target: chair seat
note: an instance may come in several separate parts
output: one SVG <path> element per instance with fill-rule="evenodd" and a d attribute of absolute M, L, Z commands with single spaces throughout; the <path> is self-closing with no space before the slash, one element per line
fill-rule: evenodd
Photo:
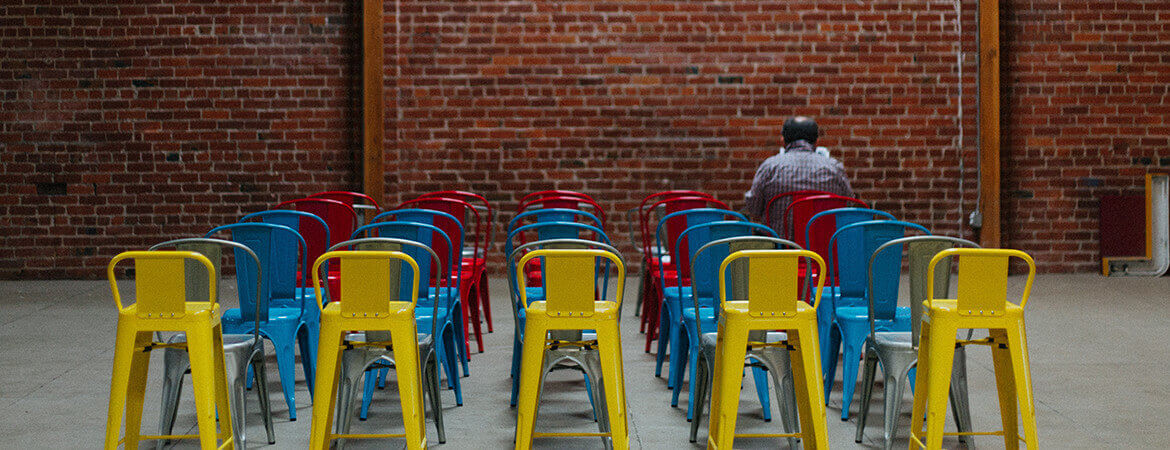
<path fill-rule="evenodd" d="M 702 333 L 701 334 L 716 330 L 717 326 L 714 317 L 714 308 L 710 307 L 702 307 L 697 311 L 701 318 Z M 683 322 L 684 324 L 693 325 L 696 319 L 696 312 L 695 308 L 686 308 L 682 310 Z"/>
<path fill-rule="evenodd" d="M 227 352 L 240 351 L 249 348 L 255 341 L 253 334 L 222 334 L 224 351 Z M 168 338 L 166 342 L 170 344 L 186 342 L 186 335 L 182 333 L 177 333 Z"/>
<path fill-rule="evenodd" d="M 301 307 L 283 306 L 270 306 L 268 313 L 269 316 L 268 321 L 288 320 L 299 318 L 301 311 Z M 222 312 L 221 319 L 225 325 L 234 324 L 240 324 L 246 322 L 242 318 L 240 308 L 232 308 Z M 224 329 L 225 336 L 229 333 L 228 328 Z M 251 327 L 250 321 L 246 324 Z M 233 326 L 232 330 L 236 330 Z"/>
<path fill-rule="evenodd" d="M 874 334 L 874 342 L 878 347 L 896 349 L 913 350 L 912 336 L 910 332 L 878 332 Z"/>
<path fill-rule="evenodd" d="M 864 322 L 868 321 L 868 307 L 863 307 L 856 306 L 852 307 L 838 307 L 836 310 L 836 316 L 838 321 L 851 322 Z M 910 307 L 898 307 L 895 313 L 895 317 L 894 321 L 899 322 L 908 322 L 910 318 Z"/>
<path fill-rule="evenodd" d="M 680 297 L 689 301 L 693 290 L 691 286 L 683 286 L 681 289 L 681 296 L 680 294 L 680 290 L 673 286 L 669 286 L 664 292 L 664 296 L 667 300 L 676 301 L 680 301 Z"/>

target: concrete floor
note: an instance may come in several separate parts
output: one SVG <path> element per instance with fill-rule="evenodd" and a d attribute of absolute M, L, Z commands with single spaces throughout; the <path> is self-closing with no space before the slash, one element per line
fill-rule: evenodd
<path fill-rule="evenodd" d="M 1170 434 L 1164 420 L 1170 415 L 1170 356 L 1163 337 L 1170 335 L 1170 278 L 1111 278 L 1084 274 L 1039 276 L 1028 309 L 1028 333 L 1041 443 L 1047 448 L 1165 448 Z M 116 317 L 107 284 L 99 281 L 9 281 L 0 283 L 0 448 L 97 448 L 103 438 Z M 485 335 L 487 353 L 472 355 L 470 377 L 463 380 L 465 406 L 455 407 L 453 394 L 446 390 L 443 399 L 448 441 L 441 448 L 504 449 L 512 446 L 516 410 L 508 408 L 511 317 L 502 280 L 492 280 L 495 333 Z M 664 379 L 653 377 L 654 356 L 642 352 L 643 335 L 639 334 L 631 295 L 623 322 L 624 357 L 632 448 L 661 449 L 699 447 L 688 443 L 685 408 L 671 409 Z M 595 431 L 581 379 L 574 371 L 551 374 L 537 427 L 548 431 Z M 290 423 L 272 359 L 268 364 L 278 448 L 306 448 L 312 407 L 304 380 L 296 381 L 298 420 Z M 968 353 L 974 427 L 985 431 L 1000 428 L 989 351 L 979 346 Z M 862 444 L 853 443 L 856 415 L 848 422 L 840 421 L 840 380 L 828 406 L 829 441 L 835 448 L 881 448 L 880 387 Z M 396 392 L 392 387 L 376 393 L 371 420 L 356 425 L 355 432 L 400 429 Z M 739 431 L 779 432 L 779 422 L 763 423 L 750 382 L 745 381 Z M 143 432 L 153 433 L 157 424 L 162 355 L 153 356 Z M 599 448 L 599 439 L 537 439 L 537 448 Z M 249 395 L 248 435 L 252 446 L 263 443 L 263 430 L 254 395 Z M 174 432 L 194 430 L 193 405 L 188 382 Z M 738 439 L 737 448 L 773 448 L 787 446 L 779 439 Z M 911 398 L 907 393 L 904 404 L 896 448 L 905 448 Z M 354 448 L 401 446 L 401 441 L 354 441 Z M 981 448 L 1002 448 L 1002 439 L 984 436 L 976 441 Z M 438 444 L 432 422 L 427 423 L 431 445 Z M 956 440 L 947 440 L 946 448 L 960 447 Z M 177 447 L 190 448 L 197 444 L 188 440 Z M 706 417 L 699 438 L 706 436 Z"/>

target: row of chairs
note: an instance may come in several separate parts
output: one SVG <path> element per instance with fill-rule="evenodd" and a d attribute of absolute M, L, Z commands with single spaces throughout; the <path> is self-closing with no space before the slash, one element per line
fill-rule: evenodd
<path fill-rule="evenodd" d="M 199 307 L 202 315 L 214 315 L 214 326 L 236 367 L 228 373 L 236 410 L 233 442 L 243 445 L 243 389 L 254 377 L 259 383 L 261 406 L 270 443 L 274 440 L 266 393 L 262 338 L 272 340 L 291 421 L 296 414 L 293 384 L 294 345 L 300 347 L 303 367 L 311 396 L 315 391 L 315 383 L 324 380 L 335 389 L 337 360 L 317 357 L 318 349 L 331 350 L 333 345 L 319 345 L 324 316 L 346 293 L 341 261 L 330 264 L 328 254 L 339 260 L 349 256 L 342 250 L 367 249 L 393 250 L 381 256 L 394 259 L 406 254 L 413 269 L 399 267 L 403 273 L 385 281 L 395 283 L 398 300 L 410 299 L 410 310 L 421 338 L 426 374 L 424 378 L 433 403 L 441 443 L 444 439 L 438 400 L 438 365 L 443 367 L 458 405 L 462 405 L 459 364 L 467 377 L 469 354 L 466 322 L 470 313 L 480 346 L 478 311 L 464 305 L 482 303 L 490 333 L 491 327 L 485 271 L 492 208 L 481 195 L 445 190 L 402 203 L 396 210 L 381 212 L 371 198 L 359 193 L 327 192 L 278 204 L 277 209 L 249 214 L 238 223 L 216 227 L 201 238 L 180 239 L 155 245 L 147 252 L 130 252 L 112 261 L 109 273 L 113 289 L 118 297 L 114 266 L 123 259 L 134 259 L 138 302 L 121 310 L 123 319 L 160 299 L 173 316 L 186 299 L 188 308 Z M 171 435 L 184 370 L 197 364 L 186 365 L 188 331 L 163 340 L 155 338 L 149 342 L 119 342 L 119 353 L 128 345 L 144 350 L 167 348 L 160 447 Z M 360 343 L 370 336 L 346 335 L 338 429 L 343 435 L 348 429 L 354 383 L 368 370 L 398 366 L 391 354 Z M 216 285 L 224 247 L 234 250 L 241 307 L 220 311 Z M 115 360 L 114 394 L 118 387 L 139 382 L 145 362 Z M 106 442 L 117 442 L 125 396 L 112 394 Z M 127 415 L 126 443 L 136 441 L 140 409 L 131 398 Z M 490 219 L 474 221 L 476 243 L 464 249 L 465 227 L 469 217 L 477 217 L 482 208 Z M 367 412 L 376 377 L 367 375 L 361 410 L 363 420 Z M 355 302 L 376 290 L 356 288 L 367 281 L 352 277 Z M 408 287 L 402 280 L 421 277 L 426 282 Z M 168 260 L 166 271 L 155 266 L 155 259 Z M 201 283 L 203 261 L 211 283 Z M 320 372 L 314 371 L 318 359 L 328 366 Z M 212 381 L 200 376 L 196 384 L 215 385 Z M 365 213 L 367 225 L 357 218 L 359 209 Z M 361 272 L 361 263 L 353 263 L 352 273 Z M 315 429 L 318 414 L 330 408 L 315 408 Z M 469 198 L 483 203 L 479 208 L 468 203 Z M 323 275 L 314 270 L 323 263 L 326 268 Z M 246 376 L 249 369 L 256 371 L 256 377 Z M 200 416 L 201 435 L 207 435 Z M 143 287 L 164 287 L 144 292 Z M 132 366 L 134 373 L 121 373 Z M 336 403 L 331 393 L 328 405 Z"/>
<path fill-rule="evenodd" d="M 862 419 L 858 421 L 857 439 L 860 443 L 877 363 L 881 362 L 887 381 L 885 443 L 889 448 L 903 388 L 908 380 L 912 384 L 919 349 L 917 330 L 928 288 L 944 299 L 949 288 L 950 262 L 946 257 L 939 277 L 926 278 L 932 258 L 952 247 L 978 248 L 974 243 L 956 238 L 932 235 L 921 225 L 896 220 L 890 213 L 872 209 L 861 200 L 818 191 L 786 192 L 769 200 L 764 216 L 775 228 L 747 222 L 747 218 L 708 194 L 694 191 L 671 191 L 651 195 L 628 214 L 638 216 L 643 254 L 642 329 L 647 333 L 646 352 L 655 338 L 658 342 L 656 376 L 667 354 L 671 355 L 667 386 L 673 390 L 671 405 L 676 406 L 686 365 L 691 365 L 687 419 L 692 422 L 692 442 L 698 426 L 696 417 L 708 385 L 709 356 L 714 352 L 704 346 L 712 337 L 719 312 L 715 299 L 726 294 L 720 287 L 725 281 L 717 266 L 739 246 L 750 245 L 778 248 L 808 249 L 828 264 L 811 265 L 808 258 L 796 262 L 796 284 L 804 287 L 804 299 L 815 306 L 821 358 L 823 398 L 827 399 L 834 384 L 838 355 L 844 354 L 842 420 L 847 419 L 857 380 L 858 364 L 864 348 L 866 357 Z M 770 418 L 766 372 L 772 372 L 780 398 L 786 434 L 792 436 L 795 425 L 789 358 L 748 352 L 766 421 Z M 971 430 L 966 385 L 964 345 L 986 343 L 968 338 L 959 340 L 950 381 L 955 386 L 949 391 L 963 441 L 970 442 Z M 982 257 L 970 256 L 963 261 L 991 261 L 1005 266 L 1003 272 L 968 270 L 1006 283 L 1008 256 L 1024 259 L 1034 273 L 1031 259 L 1021 252 Z M 911 307 L 898 307 L 898 288 L 904 245 L 909 253 Z M 780 334 L 761 334 L 755 350 L 786 337 Z M 825 285 L 824 296 L 810 301 L 807 296 L 812 284 Z M 963 277 L 960 271 L 960 292 L 963 288 Z M 796 403 L 810 399 L 802 395 Z"/>

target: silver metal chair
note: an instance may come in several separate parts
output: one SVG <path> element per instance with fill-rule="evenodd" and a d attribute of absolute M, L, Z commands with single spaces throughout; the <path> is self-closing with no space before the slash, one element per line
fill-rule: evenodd
<path fill-rule="evenodd" d="M 785 433 L 797 433 L 799 430 L 795 389 L 788 350 L 777 347 L 753 348 L 749 346 L 746 356 L 751 367 L 761 367 L 771 374 Z M 718 333 L 710 332 L 701 334 L 698 361 L 696 367 L 696 379 L 695 406 L 694 415 L 690 429 L 690 442 L 696 442 L 701 417 L 710 396 Z M 800 245 L 788 240 L 763 236 L 739 236 L 711 241 L 696 252 L 693 260 L 697 260 L 707 250 L 715 246 L 728 245 L 731 252 L 750 249 L 765 249 L 782 248 L 801 249 Z M 730 268 L 732 293 L 747 293 L 746 265 L 734 264 Z M 760 332 L 754 331 L 749 334 L 749 342 L 777 343 L 788 340 L 785 332 Z M 798 439 L 792 436 L 789 440 L 790 448 L 796 448 Z M 698 297 L 691 295 L 697 312 L 699 306 Z M 805 286 L 804 297 L 808 297 L 808 286 Z M 692 280 L 696 277 L 692 263 Z"/>
<path fill-rule="evenodd" d="M 588 331 L 570 330 L 554 330 L 549 332 L 550 337 L 559 345 L 552 345 L 545 350 L 544 363 L 541 372 L 541 381 L 539 385 L 543 386 L 544 375 L 556 370 L 577 370 L 585 375 L 594 417 L 594 421 L 598 423 L 599 433 L 609 433 L 609 423 L 604 392 L 604 384 L 599 353 L 596 343 L 596 335 Z M 519 311 L 523 309 L 517 283 L 515 263 L 520 256 L 530 251 L 543 248 L 575 249 L 588 248 L 605 250 L 621 256 L 615 247 L 591 240 L 562 238 L 530 242 L 519 246 L 508 256 L 509 282 L 513 314 L 516 323 L 514 341 L 522 345 L 523 339 Z M 513 370 L 513 394 L 519 381 L 518 370 Z M 602 296 L 606 296 L 607 286 L 599 290 Z M 607 449 L 611 445 L 608 438 L 604 438 Z M 543 388 L 538 395 L 538 406 L 543 393 Z M 608 271 L 608 263 L 602 270 Z M 514 347 L 517 352 L 519 347 Z"/>
<path fill-rule="evenodd" d="M 341 375 L 337 393 L 338 397 L 335 429 L 338 434 L 349 434 L 353 419 L 357 414 L 359 395 L 355 395 L 355 390 L 360 391 L 363 385 L 360 381 L 365 376 L 373 377 L 378 372 L 374 369 L 394 367 L 394 350 L 392 346 L 379 347 L 359 345 L 368 342 L 391 342 L 390 331 L 369 331 L 348 334 L 345 339 L 347 346 L 342 352 Z M 440 381 L 433 334 L 418 333 L 418 350 L 421 363 L 424 396 L 429 397 L 429 404 L 438 434 L 439 443 L 446 443 L 443 415 L 440 399 Z M 433 261 L 440 261 L 437 253 L 432 249 L 418 242 L 403 239 L 374 237 L 349 240 L 330 247 L 328 251 L 349 247 L 364 250 L 388 250 L 401 251 L 402 247 L 413 247 L 429 252 Z M 431 312 L 432 330 L 436 330 L 438 313 Z M 400 274 L 395 263 L 391 266 L 392 278 Z M 337 450 L 344 448 L 346 440 L 341 438 L 336 445 Z M 441 276 L 448 277 L 448 268 L 442 268 Z M 437 309 L 440 302 L 434 301 L 432 306 Z"/>
<path fill-rule="evenodd" d="M 238 443 L 238 448 L 245 448 L 245 419 L 246 415 L 245 384 L 250 364 L 256 376 L 256 389 L 269 444 L 275 443 L 266 379 L 265 352 L 257 323 L 252 334 L 228 334 L 223 336 L 223 349 L 225 357 L 227 380 L 231 390 L 229 401 L 231 406 L 234 441 Z M 164 376 L 159 430 L 161 435 L 171 435 L 181 394 L 184 375 L 190 373 L 190 363 L 186 349 L 181 346 L 167 346 L 164 352 Z M 226 240 L 206 238 L 187 238 L 163 242 L 150 247 L 151 251 L 166 247 L 197 252 L 206 256 L 213 263 L 216 279 L 219 279 L 223 247 L 232 247 L 248 255 L 256 263 L 257 297 L 261 294 L 261 279 L 260 260 L 252 250 L 241 244 Z M 189 262 L 186 266 L 187 290 L 186 297 L 190 302 L 208 298 L 207 283 L 190 282 L 206 277 L 205 269 Z M 186 336 L 178 333 L 165 340 L 168 345 L 186 342 Z M 161 449 L 170 441 L 161 439 L 156 441 L 156 448 Z M 257 312 L 255 317 L 259 315 L 260 298 L 256 298 Z M 223 284 L 216 282 L 217 288 Z"/>
<path fill-rule="evenodd" d="M 909 371 L 917 365 L 919 333 L 923 313 L 923 302 L 926 300 L 928 282 L 934 282 L 934 293 L 945 296 L 950 287 L 950 260 L 940 262 L 935 280 L 927 280 L 927 267 L 931 259 L 937 252 L 959 245 L 978 249 L 979 246 L 971 241 L 947 236 L 926 235 L 894 239 L 877 248 L 868 261 L 868 284 L 871 287 L 867 290 L 871 335 L 866 339 L 864 351 L 866 353 L 860 415 L 857 423 L 855 441 L 860 443 L 867 420 L 878 363 L 880 362 L 884 374 L 884 449 L 890 450 L 898 418 L 903 394 L 909 381 Z M 878 255 L 887 249 L 905 244 L 908 260 L 912 332 L 875 331 L 874 318 L 874 299 L 868 293 L 873 292 L 873 265 Z M 959 431 L 971 431 L 964 347 L 956 348 L 949 396 Z M 960 438 L 969 448 L 974 448 L 972 436 L 961 436 Z"/>

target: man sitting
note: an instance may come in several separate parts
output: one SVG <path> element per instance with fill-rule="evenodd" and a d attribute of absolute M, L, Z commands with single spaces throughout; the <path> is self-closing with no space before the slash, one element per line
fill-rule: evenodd
<path fill-rule="evenodd" d="M 762 217 L 769 200 L 776 195 L 786 192 L 804 190 L 819 190 L 852 197 L 854 193 L 841 163 L 816 147 L 819 131 L 816 122 L 809 117 L 797 116 L 785 121 L 782 131 L 785 147 L 779 154 L 770 157 L 761 164 L 756 173 L 750 191 L 744 194 L 748 212 L 756 221 Z M 772 207 L 768 223 L 774 230 L 779 227 L 782 216 L 788 205 L 788 200 L 779 200 Z"/>

